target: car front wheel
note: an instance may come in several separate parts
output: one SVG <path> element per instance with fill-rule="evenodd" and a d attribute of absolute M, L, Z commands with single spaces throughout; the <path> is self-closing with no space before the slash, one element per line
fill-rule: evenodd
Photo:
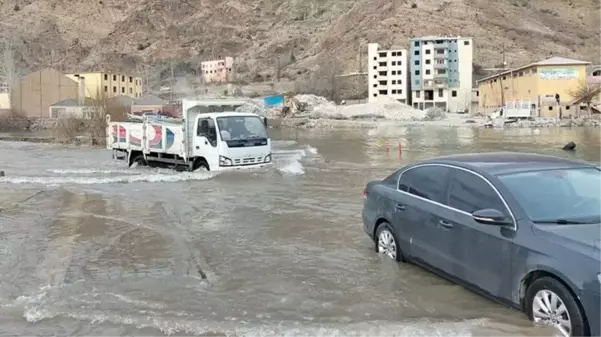
<path fill-rule="evenodd" d="M 544 277 L 536 280 L 528 287 L 526 295 L 526 312 L 531 320 L 538 324 L 550 325 L 556 328 L 564 337 L 575 336 L 588 336 L 588 331 L 584 316 L 576 299 L 572 294 L 562 283 L 551 277 Z"/>
<path fill-rule="evenodd" d="M 381 223 L 376 232 L 376 251 L 396 261 L 402 261 L 402 254 L 398 246 L 398 241 L 393 231 L 388 223 Z"/>

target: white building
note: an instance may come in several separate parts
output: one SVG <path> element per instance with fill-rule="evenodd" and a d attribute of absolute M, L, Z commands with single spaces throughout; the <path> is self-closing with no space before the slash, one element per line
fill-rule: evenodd
<path fill-rule="evenodd" d="M 408 103 L 408 87 L 408 66 L 407 49 L 380 50 L 378 43 L 369 43 L 368 48 L 368 101 L 373 102 L 383 98 L 393 98 L 403 103 Z"/>
<path fill-rule="evenodd" d="M 472 76 L 473 54 L 473 42 L 471 38 L 459 37 L 449 37 L 427 36 L 429 37 L 414 38 L 410 40 L 410 83 L 412 104 L 415 108 L 424 109 L 434 106 L 440 107 L 446 111 L 452 112 L 465 111 L 470 109 L 472 98 Z"/>

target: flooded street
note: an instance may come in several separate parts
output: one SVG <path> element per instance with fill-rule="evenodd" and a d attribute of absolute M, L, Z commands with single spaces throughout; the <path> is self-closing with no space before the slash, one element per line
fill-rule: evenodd
<path fill-rule="evenodd" d="M 402 165 L 431 156 L 478 151 L 518 151 L 544 153 L 600 163 L 600 135 L 598 129 L 542 129 L 538 135 L 529 129 L 505 130 L 413 127 L 365 130 L 272 130 L 275 169 L 249 173 L 183 173 L 145 168 L 128 169 L 123 162 L 113 161 L 109 150 L 70 148 L 46 144 L 0 142 L 0 167 L 7 175 L 0 182 L 0 335 L 156 335 L 165 334 L 223 336 L 392 336 L 549 335 L 553 330 L 533 327 L 524 314 L 493 302 L 414 266 L 394 263 L 375 254 L 373 244 L 363 231 L 361 222 L 362 190 L 367 181 L 385 176 Z M 576 152 L 564 152 L 560 148 L 570 140 L 578 144 Z"/>

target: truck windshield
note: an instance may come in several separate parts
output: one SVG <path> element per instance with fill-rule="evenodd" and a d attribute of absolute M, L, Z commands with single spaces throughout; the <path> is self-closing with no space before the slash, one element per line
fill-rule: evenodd
<path fill-rule="evenodd" d="M 226 141 L 235 140 L 247 140 L 264 139 L 268 138 L 267 130 L 261 118 L 257 116 L 229 116 L 225 117 L 217 117 L 217 123 L 222 140 Z"/>

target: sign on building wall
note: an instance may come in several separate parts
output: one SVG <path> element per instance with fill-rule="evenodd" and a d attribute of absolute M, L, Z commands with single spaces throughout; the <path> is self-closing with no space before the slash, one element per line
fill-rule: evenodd
<path fill-rule="evenodd" d="M 540 79 L 545 80 L 560 80 L 577 79 L 579 76 L 578 70 L 574 68 L 553 68 L 551 69 L 543 69 L 539 70 L 539 75 Z"/>

